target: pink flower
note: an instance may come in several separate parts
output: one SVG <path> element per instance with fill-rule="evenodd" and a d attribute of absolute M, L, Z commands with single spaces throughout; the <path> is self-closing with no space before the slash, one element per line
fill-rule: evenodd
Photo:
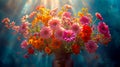
<path fill-rule="evenodd" d="M 50 15 L 53 16 L 55 16 L 57 13 L 58 8 L 54 8 L 54 9 L 50 11 Z"/>
<path fill-rule="evenodd" d="M 14 21 L 10 23 L 11 27 L 15 26 L 15 22 Z"/>
<path fill-rule="evenodd" d="M 62 16 L 62 17 L 71 18 L 71 13 L 69 12 L 64 12 Z"/>
<path fill-rule="evenodd" d="M 65 30 L 63 34 L 63 39 L 67 42 L 69 42 L 75 40 L 75 33 L 71 30 Z"/>
<path fill-rule="evenodd" d="M 73 23 L 71 27 L 71 30 L 76 33 L 79 33 L 80 29 L 80 27 L 78 23 Z"/>
<path fill-rule="evenodd" d="M 110 37 L 110 35 L 108 25 L 107 25 L 103 22 L 99 22 L 98 27 L 97 25 L 98 30 L 100 33 L 105 35 L 106 37 Z"/>
<path fill-rule="evenodd" d="M 43 27 L 40 31 L 40 35 L 41 37 L 47 39 L 45 38 L 49 38 L 52 34 L 52 30 L 48 27 Z"/>
<path fill-rule="evenodd" d="M 21 18 L 21 22 L 26 22 L 27 18 L 30 18 L 28 17 L 30 16 L 26 15 Z"/>
<path fill-rule="evenodd" d="M 12 30 L 16 30 L 14 31 L 19 32 L 20 26 L 14 26 L 13 25 Z"/>
<path fill-rule="evenodd" d="M 89 24 L 90 22 L 90 21 L 89 17 L 85 16 L 83 16 L 80 18 L 80 22 L 83 24 Z"/>
<path fill-rule="evenodd" d="M 27 22 L 22 22 L 21 26 L 20 27 L 20 31 L 19 29 L 20 33 L 24 33 L 27 29 L 28 31 L 28 27 L 29 23 Z"/>
<path fill-rule="evenodd" d="M 96 12 L 98 13 L 95 13 L 96 17 L 100 20 L 103 20 L 103 18 L 100 13 Z"/>
<path fill-rule="evenodd" d="M 30 13 L 29 18 L 33 18 L 37 12 L 33 11 L 34 12 Z"/>
<path fill-rule="evenodd" d="M 94 53 L 97 49 L 98 47 L 96 43 L 91 40 L 86 43 L 85 44 L 86 50 L 90 53 Z"/>
<path fill-rule="evenodd" d="M 62 17 L 62 22 L 63 20 L 64 25 L 71 25 L 71 19 L 66 17 Z"/>
<path fill-rule="evenodd" d="M 64 29 L 62 28 L 58 28 L 55 32 L 55 37 L 60 40 L 64 39 L 63 38 L 63 35 Z"/>
<path fill-rule="evenodd" d="M 5 24 L 11 21 L 10 20 L 9 18 L 4 18 L 2 21 L 2 23 L 6 23 Z"/>
<path fill-rule="evenodd" d="M 21 44 L 21 48 L 25 49 L 28 45 L 27 41 L 25 39 Z"/>
<path fill-rule="evenodd" d="M 61 24 L 61 23 L 60 19 L 56 18 L 52 18 L 52 19 L 48 21 L 48 25 L 49 25 L 51 29 L 57 29 Z"/>

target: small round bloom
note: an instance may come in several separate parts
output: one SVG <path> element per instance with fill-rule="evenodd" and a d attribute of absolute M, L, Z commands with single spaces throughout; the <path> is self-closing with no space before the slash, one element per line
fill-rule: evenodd
<path fill-rule="evenodd" d="M 50 13 L 51 16 L 55 16 L 57 13 L 58 8 L 55 8 L 51 10 Z"/>
<path fill-rule="evenodd" d="M 13 30 L 17 32 L 19 32 L 20 26 L 13 26 L 12 29 Z"/>
<path fill-rule="evenodd" d="M 41 37 L 47 39 L 45 38 L 49 38 L 52 34 L 52 30 L 48 27 L 43 27 L 40 31 L 40 35 Z"/>
<path fill-rule="evenodd" d="M 72 46 L 72 50 L 74 54 L 79 54 L 80 52 L 80 45 L 75 44 L 73 45 Z"/>
<path fill-rule="evenodd" d="M 75 38 L 75 33 L 71 30 L 65 30 L 63 34 L 63 39 L 68 42 L 73 41 Z"/>
<path fill-rule="evenodd" d="M 51 29 L 57 29 L 61 24 L 61 23 L 60 19 L 56 18 L 52 18 L 52 19 L 48 21 L 48 25 L 49 25 Z"/>
<path fill-rule="evenodd" d="M 30 13 L 29 18 L 33 18 L 37 12 L 34 11 Z"/>
<path fill-rule="evenodd" d="M 71 29 L 73 32 L 78 33 L 80 31 L 80 27 L 78 23 L 74 23 L 73 25 L 72 23 Z"/>
<path fill-rule="evenodd" d="M 71 9 L 73 7 L 70 5 L 66 4 L 63 6 L 67 9 Z"/>
<path fill-rule="evenodd" d="M 34 54 L 34 50 L 33 47 L 29 47 L 28 50 L 28 54 Z"/>
<path fill-rule="evenodd" d="M 70 18 L 71 17 L 71 13 L 69 12 L 64 12 L 62 16 L 63 17 Z"/>
<path fill-rule="evenodd" d="M 45 51 L 48 55 L 49 54 L 51 53 L 51 49 L 49 47 L 45 47 Z"/>
<path fill-rule="evenodd" d="M 20 27 L 19 32 L 22 33 L 24 33 L 27 29 L 28 31 L 28 28 L 29 22 L 23 22 Z"/>
<path fill-rule="evenodd" d="M 82 16 L 80 19 L 80 22 L 83 24 L 89 24 L 90 22 L 90 18 L 86 16 Z"/>
<path fill-rule="evenodd" d="M 60 28 L 56 29 L 55 33 L 55 37 L 60 40 L 64 39 L 63 38 L 63 34 L 64 30 L 63 28 Z"/>
<path fill-rule="evenodd" d="M 91 40 L 86 43 L 85 44 L 86 49 L 89 53 L 93 53 L 97 50 L 98 46 L 96 43 Z"/>
<path fill-rule="evenodd" d="M 96 14 L 95 12 L 96 17 L 100 20 L 103 20 L 103 18 L 101 14 L 97 12 Z"/>
<path fill-rule="evenodd" d="M 28 58 L 29 56 L 30 55 L 26 54 L 25 53 L 24 58 Z"/>
<path fill-rule="evenodd" d="M 28 45 L 27 41 L 25 39 L 21 44 L 21 48 L 24 48 L 25 49 Z"/>
<path fill-rule="evenodd" d="M 110 37 L 108 25 L 107 25 L 103 22 L 99 22 L 98 27 L 97 27 L 99 32 L 102 34 L 103 34 L 107 37 Z"/>
<path fill-rule="evenodd" d="M 14 21 L 10 23 L 10 25 L 11 27 L 15 26 L 15 22 Z"/>

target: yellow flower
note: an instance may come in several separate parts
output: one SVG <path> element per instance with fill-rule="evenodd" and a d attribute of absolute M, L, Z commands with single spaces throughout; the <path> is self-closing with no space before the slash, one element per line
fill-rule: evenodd
<path fill-rule="evenodd" d="M 88 13 L 88 8 L 82 8 L 82 13 L 84 14 Z"/>
<path fill-rule="evenodd" d="M 34 27 L 39 21 L 39 20 L 36 16 L 32 22 L 32 27 Z"/>
<path fill-rule="evenodd" d="M 83 16 L 85 15 L 81 12 L 78 12 L 78 16 L 82 17 Z"/>
<path fill-rule="evenodd" d="M 59 18 L 63 13 L 63 11 L 61 11 L 59 12 L 58 13 Z"/>

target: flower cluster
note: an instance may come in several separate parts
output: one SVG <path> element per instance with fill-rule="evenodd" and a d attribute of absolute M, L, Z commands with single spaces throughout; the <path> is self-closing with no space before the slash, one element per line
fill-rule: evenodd
<path fill-rule="evenodd" d="M 103 18 L 101 14 L 97 12 L 95 15 L 96 16 L 96 20 L 94 22 L 93 17 L 90 13 L 89 13 L 87 8 L 82 8 L 82 11 L 78 12 L 78 14 L 79 15 L 75 16 L 70 12 L 69 12 L 72 8 L 72 6 L 65 4 L 59 12 L 57 8 L 51 10 L 44 7 L 43 5 L 39 6 L 36 7 L 35 11 L 32 12 L 28 15 L 23 16 L 21 19 L 21 25 L 19 25 L 17 26 L 13 20 L 11 23 L 9 18 L 4 18 L 2 21 L 2 22 L 5 26 L 5 27 L 13 30 L 17 33 L 23 35 L 25 39 L 21 44 L 21 48 L 26 49 L 27 49 L 27 53 L 25 55 L 26 59 L 30 54 L 34 54 L 35 49 L 36 50 L 40 51 L 44 51 L 45 53 L 50 54 L 55 53 L 58 49 L 58 51 L 61 49 L 65 50 L 66 53 L 70 53 L 79 54 L 81 50 L 81 49 L 85 48 L 89 53 L 93 53 L 97 50 L 98 46 L 97 44 L 99 43 L 107 45 L 109 41 L 110 43 L 111 37 L 110 32 L 108 26 L 104 21 L 103 23 Z M 94 23 L 97 19 L 100 21 L 97 26 Z"/>

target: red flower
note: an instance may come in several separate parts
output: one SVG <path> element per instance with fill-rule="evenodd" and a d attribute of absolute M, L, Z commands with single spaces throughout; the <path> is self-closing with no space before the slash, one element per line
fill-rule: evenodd
<path fill-rule="evenodd" d="M 96 12 L 98 13 L 95 14 L 96 16 L 99 20 L 103 20 L 103 18 L 100 13 Z"/>
<path fill-rule="evenodd" d="M 90 26 L 86 25 L 84 25 L 80 33 L 80 35 L 83 41 L 86 42 L 92 38 L 90 37 L 92 32 L 92 30 Z"/>
<path fill-rule="evenodd" d="M 72 45 L 72 50 L 74 54 L 79 54 L 80 52 L 80 46 L 76 44 Z"/>
<path fill-rule="evenodd" d="M 34 49 L 31 47 L 29 47 L 28 50 L 28 54 L 34 54 Z"/>

